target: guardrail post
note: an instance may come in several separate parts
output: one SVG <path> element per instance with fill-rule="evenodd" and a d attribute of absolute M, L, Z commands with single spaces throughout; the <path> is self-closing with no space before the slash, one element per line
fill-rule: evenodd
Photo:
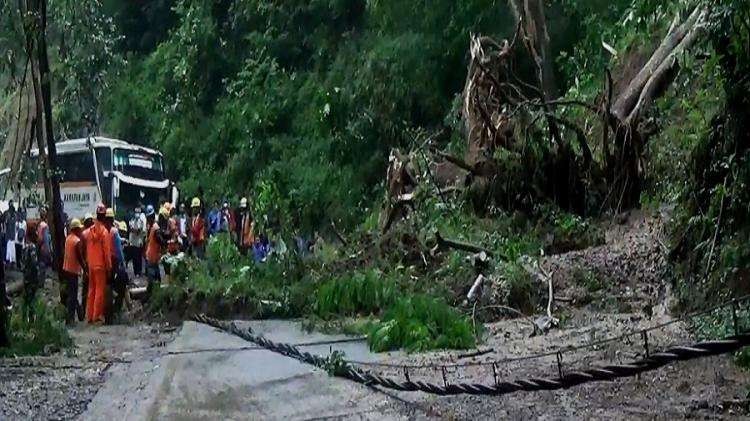
<path fill-rule="evenodd" d="M 732 303 L 732 317 L 735 335 L 739 337 L 740 331 L 738 323 L 738 317 L 737 313 L 738 307 L 737 300 L 733 298 Z"/>
<path fill-rule="evenodd" d="M 441 368 L 442 372 L 442 376 L 444 384 L 445 387 L 449 386 L 448 385 L 446 373 L 446 369 L 445 366 L 442 366 Z"/>
<path fill-rule="evenodd" d="M 407 382 L 411 382 L 408 369 L 407 367 L 404 367 L 404 375 Z"/>
<path fill-rule="evenodd" d="M 499 384 L 498 376 L 497 371 L 497 363 L 495 362 L 492 363 L 493 374 L 495 385 L 496 386 L 500 385 Z"/>
<path fill-rule="evenodd" d="M 558 374 L 560 379 L 563 379 L 562 360 L 562 351 L 558 351 L 556 357 L 558 370 Z"/>
<path fill-rule="evenodd" d="M 650 358 L 650 354 L 648 338 L 648 332 L 649 331 L 645 330 L 641 332 L 642 339 L 643 339 L 645 354 L 646 358 Z"/>

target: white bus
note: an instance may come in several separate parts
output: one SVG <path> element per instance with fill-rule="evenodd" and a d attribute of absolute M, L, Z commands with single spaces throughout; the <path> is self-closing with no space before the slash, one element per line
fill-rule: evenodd
<path fill-rule="evenodd" d="M 98 203 L 102 202 L 114 209 L 118 218 L 123 216 L 138 204 L 145 206 L 150 204 L 157 208 L 159 204 L 170 200 L 175 204 L 178 199 L 178 194 L 173 182 L 168 179 L 165 173 L 163 155 L 158 151 L 119 140 L 96 136 L 87 138 L 69 140 L 56 143 L 58 167 L 63 208 L 63 212 L 70 218 L 81 218 L 86 214 L 94 211 Z M 44 204 L 44 188 L 40 177 L 32 188 L 8 185 L 9 169 L 0 170 L 0 191 L 5 193 L 4 209 L 10 199 L 26 209 L 28 219 L 38 218 L 39 205 Z M 31 149 L 31 164 L 26 168 L 38 168 L 39 149 Z"/>

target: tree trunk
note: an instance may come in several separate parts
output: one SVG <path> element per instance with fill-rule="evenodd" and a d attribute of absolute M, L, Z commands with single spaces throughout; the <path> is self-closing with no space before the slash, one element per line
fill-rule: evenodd
<path fill-rule="evenodd" d="M 546 20 L 544 12 L 544 5 L 542 0 L 510 0 L 510 7 L 517 21 L 522 22 L 523 38 L 525 44 L 531 55 L 537 69 L 537 78 L 543 93 L 545 101 L 553 99 L 557 96 L 557 87 L 553 64 L 550 58 L 549 45 L 550 40 L 546 25 Z"/>
<path fill-rule="evenodd" d="M 49 210 L 48 215 L 53 247 L 52 254 L 54 258 L 53 266 L 55 270 L 59 272 L 62 266 L 62 256 L 64 248 L 64 225 L 60 190 L 56 160 L 56 148 L 52 120 L 51 89 L 51 77 L 47 52 L 46 32 L 47 26 L 47 0 L 32 0 L 21 6 L 22 16 L 24 12 L 32 14 L 34 18 L 31 23 L 24 26 L 28 52 L 32 65 L 33 83 L 37 101 L 37 138 L 40 156 L 44 162 L 44 169 L 45 191 Z"/>
<path fill-rule="evenodd" d="M 617 97 L 612 108 L 612 112 L 617 119 L 624 122 L 638 109 L 638 105 L 647 87 L 657 85 L 667 74 L 666 70 L 676 63 L 676 55 L 690 46 L 696 38 L 697 31 L 702 25 L 705 18 L 705 10 L 701 7 L 696 7 L 682 25 L 676 25 L 680 17 L 676 17 L 667 34 L 647 62 L 621 93 Z M 688 37 L 688 42 L 682 42 Z"/>

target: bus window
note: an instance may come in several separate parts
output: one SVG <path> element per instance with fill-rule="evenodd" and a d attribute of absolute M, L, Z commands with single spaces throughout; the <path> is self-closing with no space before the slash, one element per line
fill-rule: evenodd
<path fill-rule="evenodd" d="M 100 167 L 101 171 L 111 171 L 112 167 L 112 158 L 111 149 L 108 147 L 99 147 L 95 149 L 97 160 L 97 165 Z"/>
<path fill-rule="evenodd" d="M 58 167 L 61 173 L 61 182 L 79 182 L 83 181 L 92 182 L 96 181 L 94 170 L 93 159 L 90 152 L 78 152 L 74 153 L 60 155 L 57 160 Z"/>
<path fill-rule="evenodd" d="M 164 178 L 164 174 L 162 160 L 161 156 L 137 150 L 114 149 L 114 170 L 123 172 L 126 175 L 139 178 L 162 181 Z"/>

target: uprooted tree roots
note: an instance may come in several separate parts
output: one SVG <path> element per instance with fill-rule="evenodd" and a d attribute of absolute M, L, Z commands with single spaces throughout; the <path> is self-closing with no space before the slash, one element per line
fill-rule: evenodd
<path fill-rule="evenodd" d="M 437 158 L 468 174 L 465 184 L 476 212 L 486 213 L 493 207 L 528 210 L 541 201 L 550 201 L 567 210 L 579 213 L 597 213 L 605 209 L 619 210 L 638 204 L 643 175 L 642 159 L 648 139 L 658 130 L 647 116 L 651 104 L 665 92 L 676 76 L 679 64 L 677 58 L 692 46 L 704 31 L 707 13 L 703 7 L 696 8 L 685 18 L 676 17 L 665 37 L 650 55 L 634 54 L 635 59 L 625 60 L 624 68 L 615 72 L 616 78 L 607 70 L 600 99 L 594 104 L 574 99 L 556 99 L 554 78 L 549 71 L 550 59 L 546 53 L 547 38 L 541 1 L 533 0 L 518 0 L 519 25 L 512 41 L 499 41 L 483 36 L 471 36 L 470 59 L 461 110 L 467 144 L 465 156 L 460 157 L 433 150 Z M 413 182 L 399 153 L 392 156 L 388 177 L 390 203 L 382 227 L 386 230 L 412 200 Z M 601 124 L 585 129 L 570 116 L 574 108 L 591 115 Z M 524 60 L 536 68 L 534 81 L 525 81 L 514 72 L 518 62 Z"/>

